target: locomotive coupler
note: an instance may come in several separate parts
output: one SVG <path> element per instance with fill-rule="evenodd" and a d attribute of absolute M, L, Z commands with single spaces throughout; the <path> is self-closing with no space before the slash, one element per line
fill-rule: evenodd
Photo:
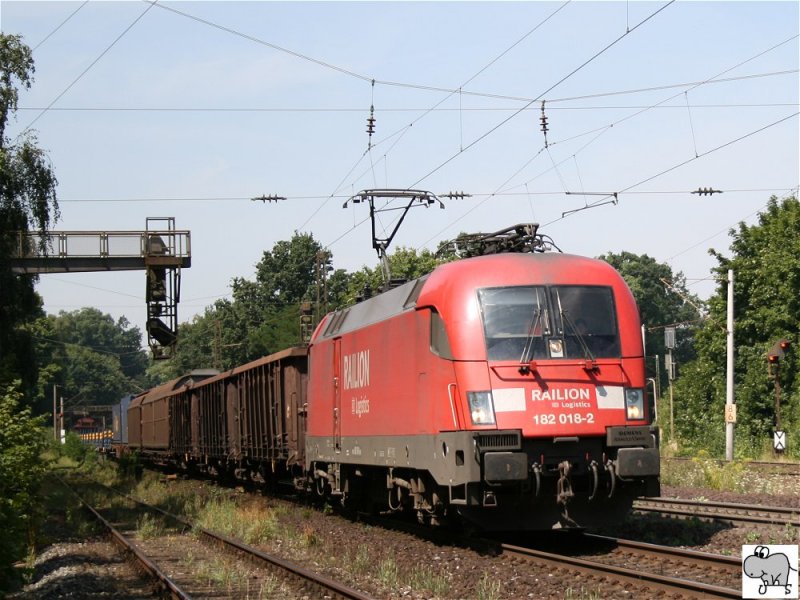
<path fill-rule="evenodd" d="M 559 525 L 567 527 L 577 527 L 577 523 L 569 517 L 567 507 L 568 503 L 574 496 L 571 483 L 569 477 L 569 473 L 571 466 L 570 461 L 563 461 L 558 465 L 559 473 L 559 478 L 557 484 L 557 502 L 561 509 L 561 514 L 559 520 Z"/>

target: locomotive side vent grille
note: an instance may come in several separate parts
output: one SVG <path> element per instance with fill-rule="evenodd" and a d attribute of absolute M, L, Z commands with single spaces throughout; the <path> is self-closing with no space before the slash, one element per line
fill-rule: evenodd
<path fill-rule="evenodd" d="M 521 437 L 520 432 L 506 432 L 504 433 L 482 433 L 476 434 L 476 443 L 480 451 L 494 451 L 517 450 L 521 449 Z"/>

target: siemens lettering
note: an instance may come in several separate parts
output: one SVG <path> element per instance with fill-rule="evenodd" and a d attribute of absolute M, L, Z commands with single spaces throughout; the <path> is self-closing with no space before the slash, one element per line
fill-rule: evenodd
<path fill-rule="evenodd" d="M 365 350 L 343 356 L 343 368 L 344 390 L 368 387 L 370 378 L 369 375 L 369 350 Z"/>
<path fill-rule="evenodd" d="M 586 401 L 590 400 L 590 389 L 572 389 L 556 389 L 542 390 L 536 389 L 532 390 L 532 401 L 577 401 L 581 400 Z"/>

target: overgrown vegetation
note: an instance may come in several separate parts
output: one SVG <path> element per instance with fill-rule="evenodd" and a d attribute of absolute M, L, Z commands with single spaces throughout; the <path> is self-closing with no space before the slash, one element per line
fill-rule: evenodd
<path fill-rule="evenodd" d="M 207 502 L 196 516 L 196 525 L 242 540 L 248 544 L 261 544 L 275 539 L 280 532 L 277 512 L 253 506 L 240 506 L 230 499 L 222 498 Z M 303 536 L 302 532 L 294 532 L 294 536 Z"/>
<path fill-rule="evenodd" d="M 5 580 L 13 563 L 25 557 L 34 535 L 34 526 L 40 515 L 36 495 L 47 467 L 42 457 L 46 444 L 43 431 L 43 417 L 32 417 L 31 409 L 22 405 L 22 395 L 14 385 L 0 391 L 0 528 L 3 538 L 0 548 L 0 582 Z"/>
<path fill-rule="evenodd" d="M 675 424 L 684 453 L 690 455 L 703 450 L 716 457 L 724 456 L 725 444 L 724 423 L 726 346 L 727 270 L 734 270 L 735 344 L 735 392 L 737 408 L 735 455 L 740 458 L 757 458 L 772 441 L 772 433 L 776 426 L 776 385 L 781 389 L 781 428 L 788 433 L 788 455 L 800 458 L 800 439 L 792 435 L 800 424 L 800 379 L 797 374 L 800 363 L 800 242 L 800 204 L 795 196 L 779 200 L 773 196 L 755 226 L 740 223 L 737 229 L 730 232 L 732 239 L 730 258 L 712 250 L 720 265 L 713 271 L 719 282 L 717 290 L 708 303 L 708 316 L 698 328 L 695 338 L 696 359 L 683 366 L 675 387 Z M 767 351 L 780 339 L 788 339 L 794 346 L 782 359 L 779 373 L 768 370 Z"/>
<path fill-rule="evenodd" d="M 217 557 L 205 560 L 189 555 L 183 562 L 185 566 L 193 572 L 198 577 L 205 580 L 211 585 L 226 589 L 230 592 L 236 592 L 236 596 L 244 594 L 244 598 L 255 600 L 266 599 L 283 596 L 280 582 L 273 576 L 269 576 L 264 582 L 251 583 L 251 570 L 245 567 L 239 562 Z"/>

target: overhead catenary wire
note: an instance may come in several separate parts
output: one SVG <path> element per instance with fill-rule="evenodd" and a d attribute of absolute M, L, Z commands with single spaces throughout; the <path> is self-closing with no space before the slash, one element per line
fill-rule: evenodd
<path fill-rule="evenodd" d="M 684 92 L 679 92 L 643 109 L 603 126 L 596 128 L 568 137 L 568 138 L 551 142 L 551 145 L 562 144 L 583 137 L 587 135 L 596 134 L 594 138 L 576 152 L 574 154 L 580 153 L 587 147 L 613 128 L 627 121 L 656 108 L 663 105 L 667 102 L 681 96 Z M 794 35 L 757 53 L 727 68 L 713 76 L 703 81 L 694 83 L 687 92 L 716 80 L 723 75 L 785 45 L 798 37 L 798 35 Z M 530 183 L 530 180 L 525 183 Z"/>
<path fill-rule="evenodd" d="M 181 202 L 230 202 L 235 201 L 252 202 L 252 198 L 247 196 L 235 197 L 169 197 L 159 196 L 157 197 L 76 198 L 60 198 L 58 203 L 146 203 L 151 202 L 158 203 Z M 562 190 L 543 190 L 533 191 L 527 190 L 518 192 L 506 191 L 495 192 L 481 191 L 473 191 L 469 194 L 473 197 L 495 196 L 502 197 L 541 196 L 562 196 L 566 193 Z M 648 195 L 684 195 L 691 194 L 693 190 L 680 188 L 682 189 L 639 190 L 632 192 L 617 192 L 621 195 L 625 194 Z M 352 192 L 347 194 L 325 195 L 294 195 L 285 197 L 287 201 L 323 200 L 328 198 L 339 199 L 346 199 L 352 196 Z M 721 190 L 728 194 L 763 192 L 781 192 L 789 188 L 785 186 L 775 187 L 728 189 Z M 575 156 L 570 156 L 561 163 L 572 160 Z M 579 196 L 581 192 L 570 192 Z"/>
<path fill-rule="evenodd" d="M 34 52 L 45 43 L 79 12 L 83 8 L 88 4 L 89 0 L 85 0 L 57 26 L 31 49 L 32 52 Z"/>
<path fill-rule="evenodd" d="M 128 33 L 156 4 L 152 3 L 127 26 L 99 55 L 60 93 L 18 134 L 17 139 L 24 134 L 45 114 L 73 87 Z"/>
<path fill-rule="evenodd" d="M 608 44 L 566 75 L 553 84 L 529 103 L 482 134 L 461 150 L 448 158 L 436 167 L 421 177 L 408 187 L 414 188 L 462 154 L 484 140 L 513 119 L 535 102 L 542 99 L 545 95 L 569 79 L 637 29 L 649 21 L 675 2 L 675 0 L 669 0 L 668 2 L 652 13 L 632 28 Z"/>
<path fill-rule="evenodd" d="M 734 226 L 732 224 L 703 239 L 696 243 L 667 258 L 665 262 L 670 262 L 674 259 L 724 233 L 728 232 Z M 744 217 L 736 221 L 736 223 L 744 222 L 759 213 L 767 207 L 769 203 L 765 203 L 757 209 Z M 790 189 L 783 188 L 781 191 L 783 191 L 788 194 L 797 194 L 796 188 Z M 758 191 L 779 191 L 777 190 L 755 190 Z"/>
<path fill-rule="evenodd" d="M 368 151 L 394 138 L 394 141 L 387 151 L 383 155 L 382 160 L 386 160 L 387 156 L 413 126 L 424 118 L 455 94 L 460 92 L 464 85 L 472 81 L 494 64 L 525 39 L 545 24 L 566 6 L 572 0 L 567 0 L 527 32 L 519 39 L 506 49 L 499 55 L 491 60 L 473 75 L 461 86 L 457 89 L 452 90 L 432 107 L 426 110 L 414 120 L 391 134 L 387 137 L 371 145 Z M 301 228 L 308 224 L 327 202 L 327 199 L 303 224 Z M 343 182 L 334 191 L 331 196 L 338 193 L 342 190 Z M 365 153 L 351 171 L 355 170 L 360 162 L 366 154 Z M 370 84 L 374 87 L 376 80 L 372 79 Z M 387 200 L 387 205 L 392 200 Z M 345 178 L 349 177 L 349 173 Z M 380 81 L 385 84 L 386 82 Z"/>
<path fill-rule="evenodd" d="M 167 113 L 314 113 L 362 113 L 364 108 L 350 107 L 208 107 L 166 107 L 80 106 L 62 107 L 47 108 L 50 113 L 67 112 L 78 112 Z M 421 107 L 384 107 L 376 110 L 377 113 L 399 113 L 428 111 L 433 112 L 512 112 L 519 109 L 512 107 L 489 107 L 437 108 L 433 109 Z M 548 111 L 585 111 L 647 109 L 685 109 L 687 104 L 680 105 L 594 105 L 554 107 L 548 107 Z M 768 103 L 720 103 L 688 104 L 689 108 L 694 109 L 768 108 L 793 107 L 800 106 L 797 102 L 770 102 Z M 17 107 L 17 111 L 30 112 L 46 110 L 43 106 Z M 527 112 L 539 110 L 533 107 L 526 107 Z"/>
<path fill-rule="evenodd" d="M 566 110 L 574 109 L 578 109 L 578 107 L 554 107 L 548 104 L 548 110 L 556 110 L 559 108 Z M 657 192 L 656 191 L 650 192 L 645 192 L 641 191 L 635 192 L 632 191 L 632 193 L 640 193 L 638 194 L 645 193 L 681 193 L 679 192 L 671 192 L 667 191 Z M 533 192 L 534 197 L 540 194 L 538 190 Z M 449 110 L 442 107 L 441 108 L 436 110 Z M 325 198 L 328 196 L 319 196 L 316 198 Z M 291 199 L 303 199 L 300 197 L 294 197 Z M 504 195 L 511 196 L 511 193 L 507 194 L 501 194 Z M 563 194 L 563 192 L 554 192 L 559 193 Z M 574 159 L 574 153 L 572 157 Z M 387 163 L 384 161 L 384 165 Z M 547 191 L 542 193 L 548 193 Z M 501 195 L 500 193 L 495 195 Z M 174 201 L 180 201 L 179 199 Z M 666 106 L 662 108 L 667 108 Z M 363 164 L 359 166 L 363 166 Z M 345 167 L 348 165 L 344 165 Z M 528 190 L 525 191 L 528 192 Z M 532 191 L 534 190 L 529 190 Z M 477 195 L 479 194 L 474 194 Z"/>
<path fill-rule="evenodd" d="M 736 138 L 728 141 L 698 155 L 681 162 L 616 192 L 616 194 L 624 193 L 633 189 L 638 186 L 653 180 L 710 154 L 716 152 L 784 122 L 797 116 L 800 112 L 796 112 Z M 560 217 L 553 220 L 541 226 L 543 227 L 554 223 L 571 215 L 565 214 Z M 608 196 L 588 205 L 589 209 L 594 205 L 604 204 Z"/>
<path fill-rule="evenodd" d="M 573 157 L 595 142 L 606 132 L 615 126 L 639 115 L 674 98 L 679 97 L 682 93 L 678 93 L 647 108 L 625 117 L 615 122 L 571 137 L 566 139 L 553 142 L 549 145 L 555 145 L 576 139 L 580 137 L 594 133 L 596 135 L 580 149 L 572 154 Z M 743 65 L 780 47 L 797 38 L 799 36 L 795 35 L 762 51 L 722 71 L 716 75 L 698 83 L 690 89 L 692 89 L 711 81 Z M 487 198 L 477 204 L 453 221 L 446 227 L 423 243 L 427 245 L 433 238 L 438 236 L 476 210 L 491 198 Z M 498 193 L 501 189 L 506 192 L 521 186 L 519 185 L 503 190 L 505 186 L 540 154 L 544 151 L 545 147 L 542 147 L 525 165 L 523 168 L 517 170 L 514 175 L 506 180 L 502 185 L 498 187 Z M 608 203 L 608 198 L 604 198 L 593 203 L 586 203 L 584 208 L 590 208 L 594 205 L 598 206 Z M 577 211 L 568 211 L 568 214 L 563 214 L 560 218 L 545 224 L 548 225 L 558 221 L 572 214 Z M 544 173 L 543 173 L 523 183 L 527 191 L 527 185 Z M 624 190 L 616 192 L 614 196 L 615 204 L 618 197 Z M 552 170 L 562 163 L 554 163 L 553 167 L 544 172 Z M 564 162 L 569 159 L 565 159 L 560 162 Z M 641 182 L 636 185 L 640 185 L 645 182 Z M 699 155 L 694 158 L 699 158 Z M 712 152 L 717 149 L 709 151 Z"/>
<path fill-rule="evenodd" d="M 374 82 L 380 85 L 399 87 L 436 92 L 444 92 L 452 95 L 458 93 L 494 98 L 527 101 L 535 101 L 541 97 L 534 99 L 516 96 L 505 96 L 497 94 L 488 94 L 463 90 L 464 84 L 458 88 L 450 88 L 378 79 L 305 54 L 219 24 L 175 8 L 147 0 L 142 0 L 147 3 L 151 3 L 163 9 L 230 34 L 276 50 L 317 65 L 363 81 Z M 470 82 L 531 34 L 539 27 L 567 5 L 571 0 L 566 1 L 559 8 L 533 29 L 526 34 L 467 81 Z M 639 26 L 641 22 L 632 28 L 628 27 L 622 37 L 630 33 Z M 571 100 L 575 98 L 549 100 L 549 102 L 558 102 Z M 659 88 L 650 88 L 637 91 L 652 91 Z"/>
<path fill-rule="evenodd" d="M 127 356 L 139 354 L 145 351 L 141 349 L 133 351 L 121 352 L 115 352 L 101 349 L 97 347 L 76 343 L 63 341 L 30 334 L 30 337 L 37 340 L 67 346 L 75 347 L 88 350 L 96 353 L 119 357 Z"/>

